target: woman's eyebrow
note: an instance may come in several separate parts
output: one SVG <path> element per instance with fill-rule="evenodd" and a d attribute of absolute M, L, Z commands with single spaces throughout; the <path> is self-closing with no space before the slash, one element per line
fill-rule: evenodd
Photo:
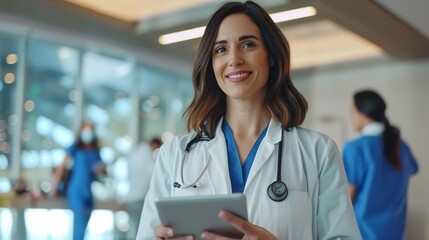
<path fill-rule="evenodd" d="M 241 41 L 249 39 L 254 39 L 259 40 L 259 38 L 254 35 L 244 35 L 239 37 L 239 41 Z M 213 44 L 215 45 L 222 44 L 226 44 L 227 42 L 227 40 L 221 40 L 217 41 Z"/>
<path fill-rule="evenodd" d="M 225 40 L 221 40 L 217 41 L 213 44 L 216 45 L 221 44 L 225 44 L 228 42 Z"/>
<path fill-rule="evenodd" d="M 239 41 L 242 41 L 248 39 L 255 39 L 259 40 L 259 38 L 254 35 L 244 35 L 239 37 Z"/>

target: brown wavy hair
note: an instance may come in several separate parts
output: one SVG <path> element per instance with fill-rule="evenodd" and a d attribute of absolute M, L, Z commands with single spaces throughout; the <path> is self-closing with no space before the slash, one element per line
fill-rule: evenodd
<path fill-rule="evenodd" d="M 213 136 L 218 122 L 223 117 L 226 112 L 226 98 L 225 94 L 218 85 L 215 77 L 212 65 L 212 54 L 214 45 L 220 24 L 227 16 L 238 13 L 247 15 L 258 27 L 260 31 L 266 48 L 270 57 L 270 69 L 269 78 L 267 84 L 267 93 L 265 97 L 265 103 L 272 115 L 276 117 L 281 123 L 283 128 L 287 129 L 301 125 L 305 118 L 308 107 L 306 100 L 293 85 L 290 75 L 290 49 L 289 44 L 284 35 L 265 10 L 257 4 L 251 1 L 242 2 L 228 2 L 222 5 L 214 14 L 210 19 L 201 40 L 194 65 L 192 78 L 194 87 L 194 96 L 193 100 L 186 110 L 184 115 L 187 120 L 187 127 L 188 131 L 191 129 L 202 135 L 204 130 L 209 136 Z"/>

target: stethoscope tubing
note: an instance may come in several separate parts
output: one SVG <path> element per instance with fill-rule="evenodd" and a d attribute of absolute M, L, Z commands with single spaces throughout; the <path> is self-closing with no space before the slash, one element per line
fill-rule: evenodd
<path fill-rule="evenodd" d="M 189 184 L 185 184 L 184 177 L 183 172 L 184 174 L 184 162 L 186 157 L 185 156 L 189 153 L 185 152 L 182 160 L 181 167 L 181 179 L 182 183 L 180 187 L 181 188 L 185 189 L 193 187 L 196 187 L 196 184 L 202 177 L 207 170 L 210 162 L 211 160 L 211 158 L 210 157 L 206 164 L 203 170 L 196 180 L 193 182 Z"/>
<path fill-rule="evenodd" d="M 184 180 L 184 163 L 187 158 L 187 156 L 189 153 L 192 146 L 197 143 L 203 141 L 209 141 L 213 139 L 207 136 L 201 136 L 197 134 L 192 140 L 187 143 L 182 159 L 180 166 L 181 170 L 181 183 L 175 182 L 174 182 L 173 186 L 177 188 L 181 188 L 185 189 L 190 188 L 196 188 L 196 184 L 202 177 L 207 170 L 211 159 L 210 157 L 203 170 L 196 180 L 190 184 L 186 184 Z"/>
<path fill-rule="evenodd" d="M 282 129 L 282 136 L 279 145 L 277 164 L 277 174 L 275 182 L 271 183 L 267 188 L 267 192 L 269 196 L 273 201 L 278 202 L 283 201 L 288 195 L 288 190 L 287 186 L 281 179 L 281 169 L 282 157 L 283 133 Z M 211 137 L 205 136 L 196 135 L 191 141 L 187 143 L 182 159 L 180 166 L 181 172 L 180 177 L 181 175 L 181 183 L 175 182 L 172 187 L 185 189 L 190 188 L 196 188 L 198 182 L 202 177 L 207 170 L 209 165 L 211 161 L 211 157 L 207 162 L 203 170 L 197 178 L 196 180 L 189 184 L 186 184 L 184 180 L 184 163 L 190 150 L 193 145 L 201 141 L 209 141 L 213 139 Z"/>

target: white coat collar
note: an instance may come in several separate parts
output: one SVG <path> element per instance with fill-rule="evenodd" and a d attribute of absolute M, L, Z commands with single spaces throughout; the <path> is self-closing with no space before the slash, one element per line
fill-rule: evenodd
<path fill-rule="evenodd" d="M 272 118 L 269 123 L 266 135 L 267 140 L 272 144 L 276 144 L 281 141 L 282 135 L 282 130 L 281 123 L 276 119 Z M 212 140 L 218 140 L 216 141 L 209 141 L 212 142 L 214 143 L 212 144 L 219 143 L 220 140 L 217 138 L 221 138 L 224 144 L 225 143 L 226 145 L 224 134 L 222 128 L 222 123 L 224 118 L 221 118 L 217 125 L 215 136 L 216 137 Z"/>
<path fill-rule="evenodd" d="M 361 134 L 365 136 L 377 136 L 381 134 L 384 130 L 385 127 L 383 123 L 379 122 L 374 122 L 367 125 L 362 129 Z"/>
<path fill-rule="evenodd" d="M 283 130 L 279 121 L 273 118 L 272 118 L 269 124 L 266 135 L 265 140 L 267 141 L 262 141 L 257 152 L 246 182 L 245 191 L 251 184 L 257 175 L 259 171 L 263 168 L 267 161 L 271 159 L 272 160 L 277 159 L 277 154 L 273 159 L 273 155 L 278 144 L 282 139 L 282 134 Z"/>
<path fill-rule="evenodd" d="M 273 144 L 276 144 L 281 141 L 282 135 L 282 129 L 281 124 L 277 119 L 273 118 L 272 118 L 269 124 L 268 129 L 266 134 L 267 140 Z"/>
<path fill-rule="evenodd" d="M 217 125 L 216 129 L 215 136 L 212 140 L 207 143 L 209 153 L 212 158 L 218 172 L 225 181 L 218 181 L 214 186 L 218 190 L 215 192 L 222 192 L 227 191 L 224 193 L 232 193 L 232 188 L 230 182 L 227 151 L 225 138 L 222 130 L 222 126 L 223 118 L 221 118 Z M 219 184 L 223 182 L 227 185 Z"/>

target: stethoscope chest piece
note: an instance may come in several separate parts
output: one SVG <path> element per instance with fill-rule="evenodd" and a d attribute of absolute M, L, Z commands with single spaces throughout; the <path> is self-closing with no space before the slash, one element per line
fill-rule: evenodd
<path fill-rule="evenodd" d="M 271 200 L 278 202 L 283 201 L 288 195 L 288 191 L 287 187 L 285 183 L 281 181 L 275 181 L 268 186 L 267 193 Z"/>
<path fill-rule="evenodd" d="M 282 156 L 283 136 L 283 130 L 282 132 L 282 136 L 281 140 L 279 144 L 278 160 L 277 165 L 277 177 L 275 181 L 268 186 L 267 191 L 268 195 L 270 199 L 276 202 L 278 202 L 282 201 L 287 198 L 288 194 L 288 190 L 287 186 L 281 179 L 281 170 Z"/>

